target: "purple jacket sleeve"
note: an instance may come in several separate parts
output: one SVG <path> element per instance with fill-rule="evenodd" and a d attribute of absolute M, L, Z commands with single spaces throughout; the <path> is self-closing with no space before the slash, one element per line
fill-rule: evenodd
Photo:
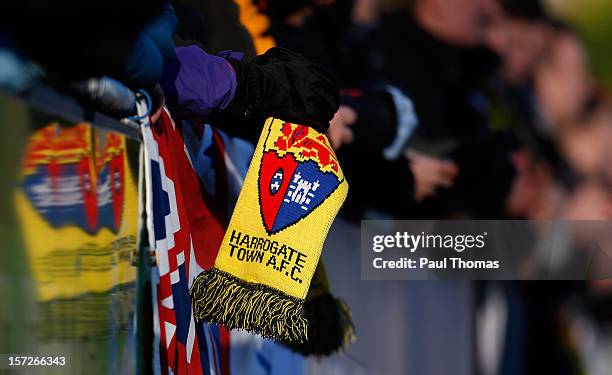
<path fill-rule="evenodd" d="M 205 120 L 213 110 L 221 110 L 227 107 L 234 97 L 237 85 L 236 74 L 231 65 L 223 58 L 208 54 L 196 45 L 176 48 L 176 58 L 165 62 L 163 75 L 160 83 L 168 105 L 174 114 L 186 119 L 195 120 Z"/>

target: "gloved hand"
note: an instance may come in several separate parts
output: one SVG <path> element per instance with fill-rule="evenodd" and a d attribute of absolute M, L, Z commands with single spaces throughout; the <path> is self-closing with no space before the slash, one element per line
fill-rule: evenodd
<path fill-rule="evenodd" d="M 339 105 L 339 87 L 334 77 L 326 68 L 318 64 L 310 63 L 302 55 L 276 46 L 249 62 L 243 62 L 231 58 L 227 59 L 237 73 L 237 92 L 231 104 L 220 113 L 224 116 L 234 120 L 238 119 L 242 121 L 254 120 L 259 121 L 271 116 L 313 127 L 320 132 L 325 132 Z"/>

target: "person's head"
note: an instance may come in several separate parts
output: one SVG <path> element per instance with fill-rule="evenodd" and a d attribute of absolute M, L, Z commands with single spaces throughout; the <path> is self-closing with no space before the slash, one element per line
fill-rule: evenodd
<path fill-rule="evenodd" d="M 497 7 L 496 0 L 415 0 L 413 12 L 416 20 L 427 31 L 438 38 L 450 44 L 463 47 L 469 47 L 478 46 L 484 43 L 487 29 L 491 18 L 496 11 Z"/>
<path fill-rule="evenodd" d="M 592 96 L 593 88 L 592 78 L 589 72 L 586 53 L 581 40 L 576 34 L 566 27 L 556 29 L 546 45 L 547 47 L 543 57 L 536 68 L 534 76 L 534 85 L 538 102 L 544 115 L 553 126 L 562 122 L 575 120 L 584 110 L 587 103 Z"/>
<path fill-rule="evenodd" d="M 488 41 L 488 46 L 499 54 L 502 60 L 502 73 L 505 79 L 510 82 L 519 84 L 528 82 L 532 76 L 535 68 L 543 52 L 547 37 L 547 27 L 540 22 L 535 22 L 522 19 L 508 19 L 495 31 L 496 35 L 490 34 Z"/>
<path fill-rule="evenodd" d="M 531 78 L 534 70 L 543 53 L 547 38 L 551 31 L 548 21 L 548 17 L 538 0 L 498 0 L 499 11 L 487 31 L 486 40 L 486 45 L 500 56 L 502 61 L 502 74 L 507 81 L 517 84 L 526 84 Z"/>
<path fill-rule="evenodd" d="M 581 177 L 592 178 L 607 174 L 608 170 L 608 166 L 612 160 L 612 109 L 607 104 L 602 103 L 591 110 L 576 121 L 565 123 L 560 126 L 558 136 L 560 148 L 564 158 L 568 161 L 571 166 Z"/>

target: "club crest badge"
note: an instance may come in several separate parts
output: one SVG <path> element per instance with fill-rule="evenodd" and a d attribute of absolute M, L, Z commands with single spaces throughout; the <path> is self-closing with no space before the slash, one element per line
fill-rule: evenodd
<path fill-rule="evenodd" d="M 109 133 L 104 137 L 104 149 L 97 148 L 99 141 L 92 142 L 93 137 L 99 137 L 89 125 L 82 123 L 69 127 L 62 127 L 56 123 L 52 123 L 35 132 L 30 138 L 22 171 L 23 175 L 20 187 L 38 214 L 54 229 L 70 226 L 79 227 L 89 234 L 94 234 L 104 227 L 115 233 L 120 229 L 124 212 L 126 175 L 125 168 L 126 162 L 125 139 L 118 134 Z"/>
<path fill-rule="evenodd" d="M 265 141 L 263 154 L 259 172 L 259 200 L 264 226 L 269 234 L 275 234 L 303 219 L 324 202 L 338 187 L 344 179 L 342 172 L 339 167 L 337 158 L 331 146 L 325 136 L 308 127 L 300 125 L 274 120 Z"/>

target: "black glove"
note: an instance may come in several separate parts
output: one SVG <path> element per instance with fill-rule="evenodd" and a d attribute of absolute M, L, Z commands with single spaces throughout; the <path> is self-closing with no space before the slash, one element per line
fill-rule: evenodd
<path fill-rule="evenodd" d="M 233 120 L 247 121 L 252 120 L 260 121 L 268 116 L 272 116 L 312 127 L 320 132 L 325 132 L 329 126 L 329 122 L 333 117 L 339 106 L 339 89 L 336 80 L 326 68 L 318 64 L 310 63 L 302 56 L 286 49 L 275 47 L 247 63 L 229 58 L 227 59 L 236 71 L 237 79 L 237 91 L 231 104 L 220 114 Z"/>

